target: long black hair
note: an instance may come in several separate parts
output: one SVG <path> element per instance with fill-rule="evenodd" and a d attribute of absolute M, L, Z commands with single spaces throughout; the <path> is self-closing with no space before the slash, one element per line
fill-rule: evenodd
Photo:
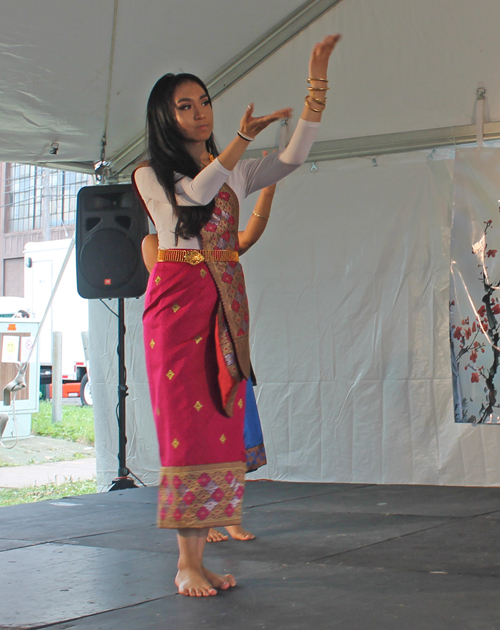
<path fill-rule="evenodd" d="M 159 79 L 153 88 L 149 97 L 147 107 L 147 133 L 150 164 L 159 182 L 162 186 L 178 220 L 175 230 L 175 241 L 177 245 L 178 238 L 190 238 L 198 235 L 203 227 L 209 220 L 214 207 L 213 199 L 207 206 L 191 206 L 187 208 L 177 205 L 175 191 L 175 182 L 179 175 L 194 178 L 200 171 L 200 167 L 186 149 L 184 139 L 181 133 L 175 116 L 174 105 L 174 92 L 179 85 L 186 82 L 195 82 L 203 88 L 212 106 L 206 85 L 195 75 L 186 73 L 176 74 L 168 73 Z M 212 134 L 206 142 L 207 151 L 215 157 L 219 154 Z"/>

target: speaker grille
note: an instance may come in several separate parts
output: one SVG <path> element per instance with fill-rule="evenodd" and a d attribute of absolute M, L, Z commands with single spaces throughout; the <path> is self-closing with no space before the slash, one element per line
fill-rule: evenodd
<path fill-rule="evenodd" d="M 137 269 L 138 263 L 137 245 L 126 234 L 110 229 L 102 229 L 90 235 L 82 247 L 79 255 L 80 271 L 90 286 L 96 289 L 101 289 L 107 286 L 110 290 L 119 289 L 131 281 Z"/>

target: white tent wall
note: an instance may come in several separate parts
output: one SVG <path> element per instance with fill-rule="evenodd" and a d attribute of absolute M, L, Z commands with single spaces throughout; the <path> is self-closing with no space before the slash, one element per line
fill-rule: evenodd
<path fill-rule="evenodd" d="M 279 186 L 267 232 L 261 241 L 243 258 L 251 310 L 252 355 L 259 383 L 257 395 L 270 465 L 251 476 L 278 480 L 471 485 L 495 485 L 500 483 L 500 434 L 492 427 L 476 427 L 454 424 L 448 326 L 449 248 L 452 151 L 438 151 L 431 160 L 427 151 L 380 157 L 374 167 L 371 158 L 319 163 L 316 173 L 306 164 Z M 92 373 L 98 450 L 98 484 L 103 489 L 116 475 L 116 318 L 97 302 L 91 304 L 91 360 L 98 368 Z M 155 433 L 147 391 L 140 323 L 142 300 L 127 300 L 127 374 L 131 395 L 127 400 L 128 464 L 147 484 L 155 481 L 158 462 Z M 243 212 L 243 224 L 251 211 L 253 199 L 248 199 Z"/>

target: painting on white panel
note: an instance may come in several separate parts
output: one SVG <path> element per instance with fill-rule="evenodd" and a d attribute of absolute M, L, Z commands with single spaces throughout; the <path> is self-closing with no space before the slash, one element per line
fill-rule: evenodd
<path fill-rule="evenodd" d="M 450 337 L 455 417 L 455 422 L 481 424 L 500 424 L 500 149 L 490 148 L 457 150 L 454 170 L 451 245 L 450 312 Z"/>

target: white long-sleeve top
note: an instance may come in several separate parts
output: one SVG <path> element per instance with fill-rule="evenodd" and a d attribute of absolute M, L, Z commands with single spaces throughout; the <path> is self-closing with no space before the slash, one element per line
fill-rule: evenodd
<path fill-rule="evenodd" d="M 280 180 L 303 164 L 315 140 L 319 123 L 299 119 L 296 129 L 287 148 L 282 152 L 269 155 L 256 159 L 244 159 L 239 161 L 233 171 L 229 171 L 216 159 L 193 179 L 183 176 L 176 183 L 176 198 L 179 206 L 194 206 L 207 205 L 216 195 L 223 184 L 227 183 L 237 196 L 239 203 L 250 194 Z M 157 230 L 160 249 L 175 248 L 175 229 L 177 218 L 163 188 L 159 183 L 151 167 L 145 166 L 137 169 L 134 176 L 136 185 L 144 201 Z M 177 247 L 188 249 L 198 249 L 201 245 L 200 236 L 188 239 L 178 239 Z"/>

